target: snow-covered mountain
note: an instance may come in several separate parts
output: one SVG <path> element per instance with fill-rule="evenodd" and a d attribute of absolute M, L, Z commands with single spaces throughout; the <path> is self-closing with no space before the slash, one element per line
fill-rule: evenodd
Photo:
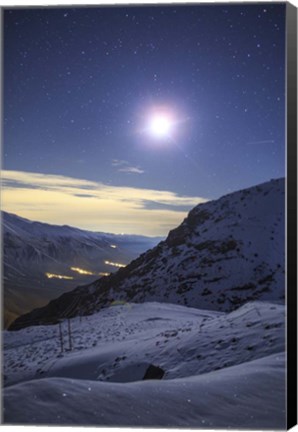
<path fill-rule="evenodd" d="M 38 424 L 112 426 L 184 427 L 188 428 L 285 429 L 285 359 L 284 355 L 285 309 L 283 305 L 255 301 L 249 303 L 230 313 L 202 310 L 172 304 L 156 303 L 112 305 L 90 316 L 73 318 L 60 324 L 64 347 L 62 353 L 59 325 L 30 327 L 15 332 L 5 331 L 3 336 L 4 364 L 3 419 L 6 424 Z M 71 330 L 71 351 L 69 347 L 69 326 Z"/>
<path fill-rule="evenodd" d="M 113 274 L 64 294 L 47 305 L 19 318 L 9 329 L 19 331 L 3 331 L 4 362 L 3 418 L 5 424 L 178 427 L 191 428 L 282 429 L 286 427 L 285 321 L 284 240 L 284 179 L 269 182 L 195 207 L 179 227 L 169 233 L 168 238 Z"/>
<path fill-rule="evenodd" d="M 167 239 L 148 251 L 114 274 L 100 279 L 90 285 L 77 288 L 52 301 L 46 306 L 21 317 L 12 324 L 11 329 L 17 329 L 29 325 L 54 322 L 60 317 L 92 314 L 116 300 L 141 303 L 150 301 L 167 302 L 216 311 L 231 311 L 251 300 L 284 301 L 285 291 L 284 249 L 285 245 L 285 179 L 277 179 L 251 188 L 232 193 L 219 199 L 199 205 L 192 210 L 180 226 L 169 233 Z"/>
<path fill-rule="evenodd" d="M 80 285 L 90 283 L 103 274 L 111 273 L 119 269 L 116 264 L 125 265 L 140 254 L 158 243 L 161 239 L 138 236 L 118 235 L 86 231 L 68 226 L 57 226 L 28 220 L 2 211 L 4 282 L 4 316 L 6 325 L 18 316 L 39 306 L 45 305 L 50 300 Z"/>

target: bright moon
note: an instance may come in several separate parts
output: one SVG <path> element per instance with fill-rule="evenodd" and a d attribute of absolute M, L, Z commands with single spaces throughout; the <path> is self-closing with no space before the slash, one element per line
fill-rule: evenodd
<path fill-rule="evenodd" d="M 157 113 L 152 116 L 152 117 L 149 123 L 149 131 L 154 137 L 159 138 L 163 138 L 168 137 L 173 125 L 171 118 L 167 115 L 163 113 Z"/>
<path fill-rule="evenodd" d="M 164 145 L 173 143 L 175 137 L 181 130 L 180 126 L 185 120 L 181 117 L 181 113 L 177 111 L 175 107 L 170 105 L 151 105 L 142 112 L 140 117 L 142 122 L 141 127 L 138 132 L 147 136 L 146 142 L 153 145 L 159 144 Z"/>

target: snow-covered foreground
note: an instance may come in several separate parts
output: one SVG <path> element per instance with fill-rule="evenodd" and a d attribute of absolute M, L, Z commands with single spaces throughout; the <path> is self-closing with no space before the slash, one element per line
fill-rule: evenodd
<path fill-rule="evenodd" d="M 59 325 L 32 327 L 14 332 L 4 332 L 4 422 L 9 423 L 111 425 L 132 425 L 192 427 L 283 428 L 285 419 L 284 403 L 285 399 L 284 326 L 284 307 L 277 304 L 258 302 L 251 302 L 231 313 L 224 313 L 194 309 L 176 305 L 156 303 L 115 305 L 88 317 L 76 318 L 71 320 L 73 350 L 60 354 Z M 142 381 L 150 364 L 162 368 L 166 373 L 161 381 Z M 64 348 L 68 348 L 67 321 L 62 326 L 64 334 Z"/>
<path fill-rule="evenodd" d="M 284 370 L 285 364 L 283 355 L 272 355 L 262 359 L 202 375 L 166 381 L 144 381 L 123 384 L 115 383 L 106 383 L 66 378 L 50 378 L 31 381 L 8 388 L 5 393 L 4 421 L 10 423 L 98 425 L 199 427 L 206 428 L 230 428 L 281 429 L 285 428 L 285 408 L 284 397 L 285 391 Z"/>

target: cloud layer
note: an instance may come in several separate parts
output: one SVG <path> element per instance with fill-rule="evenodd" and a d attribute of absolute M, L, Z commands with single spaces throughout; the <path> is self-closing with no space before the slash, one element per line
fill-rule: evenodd
<path fill-rule="evenodd" d="M 190 209 L 201 202 L 206 202 L 205 198 L 180 196 L 172 192 L 138 188 L 110 186 L 102 183 L 56 175 L 50 175 L 17 171 L 3 170 L 2 175 L 2 209 L 29 219 L 55 224 L 67 224 L 89 230 L 118 233 L 126 233 L 150 235 L 166 235 L 169 230 L 179 225 L 186 215 L 186 209 Z"/>

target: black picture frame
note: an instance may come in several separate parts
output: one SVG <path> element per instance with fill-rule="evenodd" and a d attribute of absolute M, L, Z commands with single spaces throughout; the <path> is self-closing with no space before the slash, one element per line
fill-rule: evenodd
<path fill-rule="evenodd" d="M 297 423 L 297 8 L 291 4 L 287 2 L 286 11 L 287 49 L 287 428 L 293 428 Z"/>

